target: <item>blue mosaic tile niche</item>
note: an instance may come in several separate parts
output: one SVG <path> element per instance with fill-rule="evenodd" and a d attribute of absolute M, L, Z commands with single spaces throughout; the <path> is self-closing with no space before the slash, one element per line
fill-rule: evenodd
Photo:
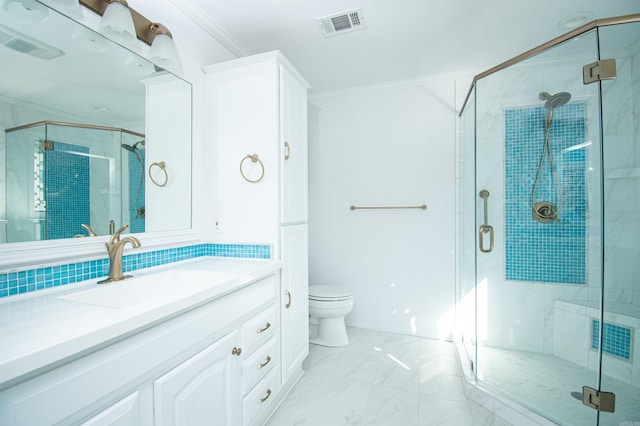
<path fill-rule="evenodd" d="M 90 224 L 90 184 L 89 157 L 83 154 L 89 153 L 89 148 L 55 141 L 53 145 L 53 149 L 44 151 L 45 197 L 45 220 L 41 227 L 41 234 L 44 239 L 54 239 L 71 238 L 79 234 L 85 234 L 80 224 Z"/>
<path fill-rule="evenodd" d="M 603 352 L 607 353 L 631 362 L 631 343 L 632 333 L 630 328 L 624 327 L 604 322 L 603 331 Z M 599 350 L 599 343 L 600 321 L 594 319 L 592 322 L 592 349 Z"/>
<path fill-rule="evenodd" d="M 129 221 L 131 233 L 140 233 L 145 232 L 145 221 L 144 216 L 139 214 L 138 208 L 144 208 L 145 200 L 145 194 L 144 169 L 132 152 L 124 150 L 127 155 L 128 161 L 128 168 L 129 172 L 128 181 L 129 194 L 128 198 L 129 206 Z M 144 149 L 138 149 L 138 155 L 144 163 Z"/>
<path fill-rule="evenodd" d="M 0 298 L 68 284 L 103 277 L 108 274 L 109 263 L 108 258 L 101 259 L 7 273 L 0 273 Z M 267 245 L 239 244 L 200 244 L 196 245 L 132 254 L 123 256 L 123 271 L 126 272 L 206 256 L 260 259 L 271 259 L 271 246 Z"/>
<path fill-rule="evenodd" d="M 563 200 L 558 222 L 540 223 L 531 218 L 532 194 L 545 138 L 545 109 L 541 107 L 513 108 L 505 110 L 505 219 L 506 279 L 533 282 L 577 284 L 586 284 L 586 193 L 585 184 L 586 162 L 585 148 L 576 148 L 585 142 L 584 104 L 576 101 L 555 110 L 550 133 L 551 150 L 562 189 Z M 535 201 L 551 201 L 558 205 L 560 200 L 549 162 L 550 156 L 546 155 L 543 165 Z"/>

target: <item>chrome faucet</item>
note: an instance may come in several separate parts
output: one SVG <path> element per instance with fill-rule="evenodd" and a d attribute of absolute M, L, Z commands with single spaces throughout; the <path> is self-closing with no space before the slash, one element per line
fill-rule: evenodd
<path fill-rule="evenodd" d="M 124 246 L 128 243 L 130 243 L 132 247 L 137 248 L 141 246 L 140 241 L 136 238 L 132 236 L 128 236 L 120 239 L 120 234 L 124 231 L 129 228 L 129 225 L 124 225 L 112 235 L 109 242 L 105 244 L 109 257 L 109 270 L 107 278 L 98 282 L 98 284 L 111 283 L 109 282 L 119 281 L 131 277 L 131 275 L 123 275 L 122 266 L 122 257 Z"/>

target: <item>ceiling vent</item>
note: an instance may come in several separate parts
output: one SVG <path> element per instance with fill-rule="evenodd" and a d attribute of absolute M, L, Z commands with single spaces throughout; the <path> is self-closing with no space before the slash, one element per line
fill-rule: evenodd
<path fill-rule="evenodd" d="M 335 14 L 322 17 L 316 19 L 319 25 L 320 30 L 324 37 L 330 37 L 366 28 L 366 24 L 360 8 L 355 9 Z"/>
<path fill-rule="evenodd" d="M 21 53 L 27 54 L 36 58 L 49 60 L 65 54 L 63 51 L 27 36 L 0 24 L 0 44 L 8 48 Z"/>

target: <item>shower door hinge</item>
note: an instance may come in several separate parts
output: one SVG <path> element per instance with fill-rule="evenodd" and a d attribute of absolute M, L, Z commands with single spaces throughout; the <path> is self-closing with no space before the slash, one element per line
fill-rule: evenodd
<path fill-rule="evenodd" d="M 50 151 L 54 150 L 54 142 L 49 140 L 43 140 L 42 143 L 41 149 L 45 151 Z"/>
<path fill-rule="evenodd" d="M 582 398 L 583 404 L 602 412 L 615 412 L 615 394 L 611 392 L 601 392 L 587 386 L 583 386 Z"/>
<path fill-rule="evenodd" d="M 583 84 L 589 84 L 598 81 L 615 79 L 617 75 L 616 70 L 616 63 L 615 59 L 605 59 L 583 66 Z"/>

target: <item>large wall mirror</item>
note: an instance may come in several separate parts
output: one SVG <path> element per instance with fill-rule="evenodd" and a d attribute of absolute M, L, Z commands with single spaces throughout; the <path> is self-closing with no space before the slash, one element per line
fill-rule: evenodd
<path fill-rule="evenodd" d="M 32 0 L 41 12 L 27 14 L 11 1 L 0 0 L 0 148 L 0 241 L 5 247 L 10 244 L 106 235 L 123 225 L 130 225 L 130 232 L 139 233 L 187 230 L 191 228 L 191 116 L 192 96 L 190 83 L 149 62 L 141 56 L 109 40 L 82 24 L 82 16 L 93 13 L 82 9 L 73 19 Z"/>

